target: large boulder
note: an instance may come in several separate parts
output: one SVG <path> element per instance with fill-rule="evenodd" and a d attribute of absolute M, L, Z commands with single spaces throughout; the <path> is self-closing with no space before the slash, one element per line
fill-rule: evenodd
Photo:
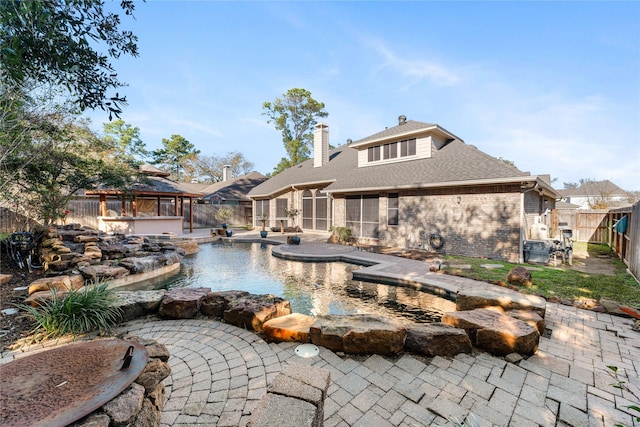
<path fill-rule="evenodd" d="M 258 332 L 262 332 L 262 327 L 265 322 L 274 318 L 291 314 L 290 302 L 274 295 L 251 295 L 239 298 L 230 302 L 228 308 L 223 315 L 225 321 L 233 325 Z"/>
<path fill-rule="evenodd" d="M 201 303 L 200 311 L 203 315 L 218 318 L 223 318 L 225 312 L 229 307 L 229 303 L 239 298 L 249 296 L 249 292 L 244 291 L 230 290 L 231 291 L 210 292 L 202 298 Z"/>
<path fill-rule="evenodd" d="M 434 323 L 430 324 L 416 324 L 407 328 L 407 335 L 405 345 L 405 350 L 411 352 L 432 357 L 436 356 L 451 357 L 461 353 L 471 353 L 472 349 L 471 340 L 464 330 L 456 328 L 452 326 L 440 323 Z"/>
<path fill-rule="evenodd" d="M 465 330 L 475 346 L 498 356 L 504 356 L 514 352 L 526 355 L 532 355 L 537 351 L 540 335 L 537 329 L 525 322 L 494 310 L 484 309 L 477 309 L 469 311 L 446 312 L 442 318 L 443 323 Z"/>
<path fill-rule="evenodd" d="M 505 314 L 525 322 L 536 328 L 541 335 L 544 333 L 546 326 L 545 321 L 537 312 L 526 310 L 511 310 L 505 313 Z"/>
<path fill-rule="evenodd" d="M 335 351 L 360 354 L 368 353 L 385 354 L 395 354 L 403 350 L 407 330 L 401 325 L 395 322 L 374 316 L 362 314 L 363 315 L 325 315 L 316 317 L 314 324 L 310 327 L 310 335 L 312 343 Z"/>
<path fill-rule="evenodd" d="M 161 317 L 175 319 L 196 318 L 200 308 L 202 298 L 212 289 L 208 288 L 173 288 L 163 296 L 158 312 Z"/>
<path fill-rule="evenodd" d="M 281 342 L 286 341 L 301 342 L 305 343 L 310 341 L 310 329 L 315 321 L 314 317 L 298 313 L 293 313 L 288 315 L 269 320 L 263 324 L 262 333 L 266 340 L 272 342 Z"/>
<path fill-rule="evenodd" d="M 171 253 L 150 255 L 142 257 L 128 257 L 123 259 L 118 262 L 118 265 L 127 269 L 132 274 L 137 274 L 149 272 L 171 264 L 179 263 L 182 259 L 182 257 L 174 252 Z"/>
<path fill-rule="evenodd" d="M 538 312 L 543 319 L 546 311 L 546 301 L 542 298 L 537 296 L 524 294 L 497 286 L 490 287 L 481 286 L 483 287 L 470 287 L 459 290 L 456 299 L 456 311 L 465 311 L 494 306 L 500 307 L 506 311 L 511 310 L 530 310 Z"/>
<path fill-rule="evenodd" d="M 197 253 L 199 251 L 199 247 L 198 242 L 194 239 L 185 239 L 183 240 L 178 241 L 174 244 L 178 247 L 181 248 L 185 251 L 186 255 L 189 255 Z"/>
<path fill-rule="evenodd" d="M 114 306 L 119 307 L 121 311 L 121 316 L 120 321 L 124 322 L 148 315 L 157 313 L 161 302 L 166 292 L 165 290 L 148 290 L 146 291 L 119 291 L 114 293 L 115 297 Z"/>
<path fill-rule="evenodd" d="M 29 286 L 28 291 L 28 296 L 36 292 L 53 290 L 60 291 L 67 291 L 73 289 L 77 290 L 84 285 L 84 281 L 81 276 L 77 275 L 72 276 L 66 275 L 62 275 L 58 276 L 53 276 L 40 278 L 33 281 Z"/>

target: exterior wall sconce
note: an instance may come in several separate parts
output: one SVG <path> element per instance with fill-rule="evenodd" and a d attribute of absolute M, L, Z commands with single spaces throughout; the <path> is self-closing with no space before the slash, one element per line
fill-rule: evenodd
<path fill-rule="evenodd" d="M 461 199 L 462 199 L 460 195 L 459 194 L 456 198 L 456 202 L 459 204 L 461 203 Z"/>

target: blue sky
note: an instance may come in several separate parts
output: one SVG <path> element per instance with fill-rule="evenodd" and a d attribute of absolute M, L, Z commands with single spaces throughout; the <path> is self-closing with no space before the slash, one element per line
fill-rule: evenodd
<path fill-rule="evenodd" d="M 331 143 L 336 146 L 371 135 L 396 124 L 399 114 L 418 121 L 437 123 L 488 154 L 513 161 L 519 169 L 535 174 L 551 174 L 557 188 L 582 178 L 609 179 L 626 190 L 640 190 L 640 2 L 277 2 L 157 1 L 137 2 L 135 20 L 124 18 L 124 26 L 138 34 L 140 57 L 114 61 L 120 77 L 130 86 L 122 89 L 129 103 L 121 118 L 139 129 L 148 149 L 160 148 L 162 139 L 180 133 L 206 155 L 219 155 L 238 150 L 263 173 L 270 172 L 285 154 L 280 135 L 262 114 L 262 104 L 296 87 L 308 89 L 315 99 L 325 103 Z M 101 111 L 90 114 L 97 129 L 106 119 Z"/>

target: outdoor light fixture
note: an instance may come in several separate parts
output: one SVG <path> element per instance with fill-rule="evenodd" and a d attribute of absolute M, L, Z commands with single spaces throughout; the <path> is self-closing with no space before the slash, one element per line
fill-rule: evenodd
<path fill-rule="evenodd" d="M 312 344 L 302 344 L 298 346 L 297 346 L 294 351 L 296 355 L 300 357 L 307 358 L 316 357 L 319 353 L 319 348 L 316 346 Z"/>

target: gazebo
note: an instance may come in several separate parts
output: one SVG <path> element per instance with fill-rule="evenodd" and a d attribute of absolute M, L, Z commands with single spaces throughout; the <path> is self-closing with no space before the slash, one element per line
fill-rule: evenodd
<path fill-rule="evenodd" d="M 193 211 L 192 207 L 194 198 L 201 198 L 203 194 L 194 192 L 180 183 L 168 179 L 169 173 L 160 170 L 150 165 L 145 164 L 140 168 L 142 173 L 146 175 L 144 181 L 136 183 L 129 189 L 99 189 L 85 191 L 86 196 L 99 196 L 98 230 L 114 233 L 155 235 L 166 234 L 182 234 L 184 229 L 185 198 L 190 205 L 189 214 L 189 232 L 193 233 Z M 119 209 L 109 209 L 109 205 L 113 208 L 115 200 L 119 200 Z"/>

